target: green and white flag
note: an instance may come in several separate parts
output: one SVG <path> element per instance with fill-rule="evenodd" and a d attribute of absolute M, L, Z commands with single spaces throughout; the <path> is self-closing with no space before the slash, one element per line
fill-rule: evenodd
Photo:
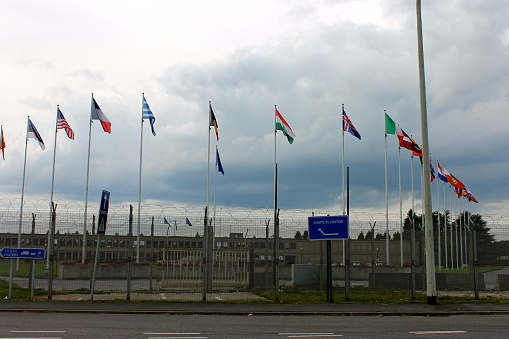
<path fill-rule="evenodd" d="M 394 121 L 385 113 L 385 134 L 391 134 L 395 135 L 396 133 L 396 125 Z"/>

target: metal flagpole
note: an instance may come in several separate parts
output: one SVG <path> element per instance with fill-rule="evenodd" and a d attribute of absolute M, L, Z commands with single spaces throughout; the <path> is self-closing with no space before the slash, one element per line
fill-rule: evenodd
<path fill-rule="evenodd" d="M 439 270 L 440 272 L 442 267 L 441 262 L 441 237 L 440 233 L 441 233 L 440 213 L 439 209 L 440 205 L 439 194 L 439 179 L 437 174 L 437 208 L 438 228 L 438 264 Z"/>
<path fill-rule="evenodd" d="M 425 231 L 426 247 L 426 257 L 427 299 L 428 304 L 436 304 L 437 300 L 434 259 L 434 251 L 432 211 L 431 191 L 430 166 L 423 166 L 424 192 L 424 211 L 425 219 L 430 227 L 426 227 Z M 422 29 L 421 6 L 421 0 L 416 0 L 417 27 L 418 39 L 419 78 L 421 117 L 421 131 L 423 147 L 421 152 L 427 156 L 429 155 L 428 130 L 426 100 L 425 83 L 424 60 Z"/>
<path fill-rule="evenodd" d="M 454 269 L 454 261 L 453 242 L 453 227 L 452 223 L 453 223 L 452 204 L 452 187 L 450 184 L 450 255 L 451 269 Z"/>
<path fill-rule="evenodd" d="M 24 189 L 25 183 L 26 163 L 27 149 L 28 137 L 28 133 L 29 117 L 28 115 L 27 122 L 27 131 L 25 143 L 24 165 L 23 173 L 22 188 L 21 196 L 20 211 L 19 229 L 18 236 L 18 248 L 20 248 L 21 242 L 22 221 L 23 211 Z M 16 266 L 16 271 L 20 270 L 19 269 L 19 259 L 17 259 Z"/>
<path fill-rule="evenodd" d="M 342 128 L 342 195 L 343 211 L 343 215 L 345 215 L 345 170 L 344 149 L 344 128 Z M 343 238 L 342 243 L 342 255 L 343 263 L 346 263 L 345 259 L 346 251 L 345 241 Z M 344 117 L 342 112 L 342 124 L 343 125 L 344 123 Z M 344 111 L 344 104 L 342 104 L 342 111 L 343 113 Z"/>
<path fill-rule="evenodd" d="M 386 199 L 386 264 L 390 264 L 389 257 L 389 240 L 388 236 L 389 232 L 388 213 L 388 185 L 387 154 L 387 134 L 385 133 L 385 177 Z M 385 132 L 387 131 L 386 121 L 385 123 Z M 386 114 L 386 110 L 384 110 L 384 115 Z M 374 234 L 371 235 L 374 237 Z"/>
<path fill-rule="evenodd" d="M 411 220 L 412 224 L 411 233 L 411 269 L 412 289 L 412 299 L 415 299 L 415 222 L 414 217 L 415 213 L 414 208 L 414 178 L 413 153 L 411 156 L 411 176 L 412 186 L 411 184 L 412 190 L 412 209 Z"/>
<path fill-rule="evenodd" d="M 455 219 L 455 236 L 456 250 L 456 267 L 457 269 L 460 268 L 459 263 L 459 258 L 458 239 L 458 220 Z M 455 218 L 458 214 L 457 213 L 457 206 L 456 201 L 454 198 L 455 205 L 454 203 L 455 211 Z"/>
<path fill-rule="evenodd" d="M 403 265 L 403 243 L 402 234 L 403 226 L 402 219 L 403 221 L 402 214 L 402 202 L 401 173 L 401 160 L 400 153 L 401 147 L 398 147 L 398 151 L 399 171 L 399 195 L 400 215 L 400 264 L 401 268 Z M 389 236 L 388 234 L 387 237 Z"/>
<path fill-rule="evenodd" d="M 274 122 L 275 120 L 274 129 L 274 241 L 275 239 L 274 246 L 274 256 L 273 260 L 275 269 L 275 298 L 276 302 L 279 302 L 279 238 L 279 227 L 277 211 L 277 177 L 276 144 L 276 139 L 277 135 L 276 124 L 276 117 L 277 107 L 275 104 Z"/>
<path fill-rule="evenodd" d="M 211 101 L 209 101 L 209 112 L 208 135 L 208 146 L 207 151 L 208 151 L 207 174 L 207 190 L 206 205 L 204 223 L 204 235 L 203 258 L 204 267 L 203 282 L 203 301 L 206 301 L 206 293 L 208 289 L 207 287 L 208 273 L 208 262 L 209 258 L 207 258 L 208 248 L 208 227 L 209 221 L 208 217 L 209 211 L 209 180 L 210 158 L 210 128 L 212 116 L 211 107 Z"/>
<path fill-rule="evenodd" d="M 141 200 L 142 178 L 142 162 L 143 140 L 143 122 L 144 124 L 143 113 L 144 93 L 142 93 L 142 99 L 141 126 L 140 149 L 140 160 L 139 183 L 139 190 L 138 213 L 138 217 L 137 240 L 137 249 L 136 262 L 139 263 L 140 255 L 140 247 L 141 225 Z"/>
<path fill-rule="evenodd" d="M 218 151 L 218 147 L 216 143 L 216 159 L 215 166 L 214 185 L 214 203 L 213 222 L 213 229 L 215 230 L 216 211 L 216 190 L 217 180 L 218 164 L 217 157 Z M 212 247 L 214 243 L 212 240 Z"/>
<path fill-rule="evenodd" d="M 458 217 L 459 223 L 459 228 L 460 252 L 460 268 L 463 267 L 464 260 L 463 251 L 463 237 L 461 211 L 461 200 L 459 197 L 458 205 L 459 213 Z"/>
<path fill-rule="evenodd" d="M 55 170 L 56 148 L 57 143 L 58 121 L 58 115 L 59 105 L 57 105 L 57 114 L 55 128 L 54 150 L 53 159 L 52 182 L 51 187 L 50 210 L 50 215 L 51 217 L 54 192 L 54 184 Z M 51 238 L 50 235 L 52 224 L 51 218 L 50 216 L 49 225 L 48 238 L 47 253 L 49 253 L 50 247 L 50 242 Z M 46 267 L 48 270 L 50 262 L 49 254 L 47 257 L 46 263 Z M 86 242 L 84 238 L 83 245 L 83 251 L 84 253 Z M 82 257 L 86 256 L 83 252 Z M 85 237 L 85 232 L 84 235 Z"/>
<path fill-rule="evenodd" d="M 90 158 L 91 140 L 91 136 L 92 116 L 92 106 L 91 107 L 90 119 L 89 128 L 89 134 L 88 155 L 87 167 L 86 188 L 85 208 L 84 213 L 84 237 L 86 233 L 87 213 L 88 202 L 89 184 L 89 180 Z M 92 92 L 92 96 L 91 105 L 93 105 L 94 105 L 93 93 Z M 83 255 L 82 258 L 82 263 L 85 263 L 85 255 Z"/>

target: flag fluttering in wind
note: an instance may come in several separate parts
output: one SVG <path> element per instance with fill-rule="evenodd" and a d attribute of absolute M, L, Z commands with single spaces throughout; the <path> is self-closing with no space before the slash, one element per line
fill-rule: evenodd
<path fill-rule="evenodd" d="M 221 162 L 218 151 L 216 148 L 216 163 L 218 170 L 218 172 L 221 172 L 224 176 L 224 172 Z"/>
<path fill-rule="evenodd" d="M 445 175 L 437 159 L 438 174 L 438 178 L 443 181 L 443 182 L 448 183 L 447 177 Z"/>
<path fill-rule="evenodd" d="M 67 135 L 70 139 L 74 140 L 74 133 L 72 129 L 66 120 L 63 114 L 57 106 L 57 129 L 65 129 L 65 131 Z"/>
<path fill-rule="evenodd" d="M 174 220 L 175 230 L 179 230 L 178 229 L 177 225 L 176 220 Z"/>
<path fill-rule="evenodd" d="M 385 113 L 385 134 L 396 134 L 396 125 L 394 121 Z"/>
<path fill-rule="evenodd" d="M 169 226 L 170 226 L 170 225 L 167 219 L 164 217 L 164 221 L 163 224 L 165 224 Z"/>
<path fill-rule="evenodd" d="M 102 126 L 104 131 L 111 134 L 111 124 L 93 97 L 92 97 L 91 118 L 93 120 L 100 120 Z"/>
<path fill-rule="evenodd" d="M 281 115 L 277 109 L 276 110 L 276 123 L 275 130 L 281 130 L 283 133 L 287 138 L 290 144 L 292 144 L 295 138 L 295 135 L 289 125 Z"/>
<path fill-rule="evenodd" d="M 467 192 L 463 189 L 460 189 L 456 187 L 455 190 L 456 193 L 458 197 L 458 199 L 462 197 L 463 196 L 467 196 Z"/>
<path fill-rule="evenodd" d="M 45 150 L 45 146 L 42 138 L 34 125 L 29 118 L 28 120 L 27 133 L 27 138 L 33 138 L 37 140 L 42 150 Z"/>
<path fill-rule="evenodd" d="M 143 97 L 143 115 L 142 119 L 149 119 L 149 120 L 151 127 L 152 133 L 155 137 L 156 135 L 156 133 L 154 129 L 155 118 L 144 96 Z"/>
<path fill-rule="evenodd" d="M 186 216 L 186 226 L 187 224 L 190 228 L 192 225 L 188 218 Z"/>
<path fill-rule="evenodd" d="M 444 173 L 445 176 L 450 184 L 455 187 L 459 189 L 464 189 L 465 187 L 465 185 L 457 179 L 444 167 L 443 169 Z"/>
<path fill-rule="evenodd" d="M 399 140 L 399 144 L 400 146 L 409 150 L 415 152 L 414 155 L 417 154 L 421 155 L 423 153 L 422 152 L 420 148 L 416 142 L 398 126 L 396 126 L 396 134 Z"/>
<path fill-rule="evenodd" d="M 343 130 L 352 134 L 352 135 L 360 140 L 361 140 L 361 136 L 354 126 L 344 110 L 344 106 L 342 110 L 343 124 Z"/>
<path fill-rule="evenodd" d="M 435 169 L 433 165 L 431 157 L 430 158 L 430 169 L 431 181 L 432 183 L 435 179 Z"/>
<path fill-rule="evenodd" d="M 216 135 L 217 141 L 219 140 L 218 135 L 218 124 L 213 111 L 210 102 L 209 105 L 210 110 L 209 119 L 209 127 L 212 126 L 214 127 Z"/>
<path fill-rule="evenodd" d="M 5 141 L 3 131 L 3 124 L 1 127 L 0 148 L 2 152 L 3 160 L 5 160 L 4 152 L 5 146 Z"/>
<path fill-rule="evenodd" d="M 469 201 L 472 202 L 478 203 L 478 202 L 474 197 L 472 193 L 467 189 L 465 188 L 466 195 Z"/>

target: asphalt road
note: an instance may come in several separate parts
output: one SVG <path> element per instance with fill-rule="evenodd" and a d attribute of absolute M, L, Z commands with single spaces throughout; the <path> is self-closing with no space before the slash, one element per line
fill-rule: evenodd
<path fill-rule="evenodd" d="M 482 337 L 509 338 L 507 327 L 509 315 L 464 315 L 429 317 L 390 316 L 392 317 L 290 315 L 286 316 L 236 315 L 173 315 L 151 314 L 127 314 L 23 313 L 7 313 L 0 313 L 0 338 L 185 338 L 189 339 L 222 338 L 331 338 L 335 337 L 420 338 L 477 338 Z"/>

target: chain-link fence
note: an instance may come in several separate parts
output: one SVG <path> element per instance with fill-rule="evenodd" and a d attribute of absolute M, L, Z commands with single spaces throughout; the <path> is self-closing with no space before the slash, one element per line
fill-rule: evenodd
<path fill-rule="evenodd" d="M 278 294 L 283 299 L 290 294 L 300 296 L 312 292 L 324 296 L 329 284 L 335 292 L 364 291 L 373 295 L 388 290 L 415 295 L 426 291 L 424 236 L 422 218 L 409 212 L 402 223 L 399 213 L 389 216 L 388 223 L 385 214 L 351 211 L 349 222 L 350 240 L 331 240 L 330 276 L 327 273 L 327 241 L 308 241 L 308 219 L 314 212 L 298 210 L 281 210 L 279 216 L 279 251 L 276 259 L 273 211 L 268 209 L 250 210 L 245 209 L 219 208 L 209 214 L 209 232 L 205 232 L 205 211 L 203 207 L 163 207 L 155 205 L 143 205 L 138 218 L 138 210 L 134 210 L 130 224 L 130 206 L 110 206 L 106 233 L 98 239 L 95 213 L 99 206 L 88 205 L 87 225 L 84 225 L 84 208 L 76 203 L 57 202 L 53 242 L 53 256 L 42 259 L 0 259 L 0 278 L 22 287 L 46 292 L 38 298 L 95 300 L 110 299 L 155 300 L 274 300 Z M 448 212 L 435 214 L 433 222 L 437 288 L 439 296 L 470 296 L 482 298 L 509 297 L 509 216 L 479 216 L 463 212 L 451 217 Z M 48 201 L 26 200 L 21 224 L 19 205 L 3 198 L 0 202 L 0 248 L 50 249 L 50 208 Z M 315 211 L 315 215 L 340 215 L 338 211 Z"/>

